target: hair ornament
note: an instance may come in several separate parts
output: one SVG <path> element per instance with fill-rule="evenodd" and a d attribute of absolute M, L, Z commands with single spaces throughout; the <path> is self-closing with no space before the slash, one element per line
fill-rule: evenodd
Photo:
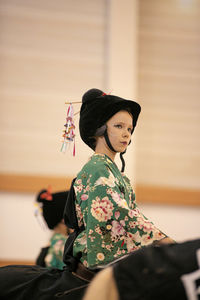
<path fill-rule="evenodd" d="M 35 201 L 34 204 L 35 207 L 34 214 L 40 226 L 43 230 L 47 230 L 48 227 L 47 226 L 46 222 L 44 221 L 43 214 L 43 205 L 44 205 L 43 201 L 37 202 L 39 201 Z M 50 185 L 46 188 L 48 189 L 44 189 L 42 193 L 41 192 L 40 196 L 39 196 L 41 200 L 51 201 L 53 200 L 52 191 L 52 186 Z"/>
<path fill-rule="evenodd" d="M 42 199 L 44 199 L 48 201 L 52 201 L 53 199 L 52 192 L 52 188 L 53 187 L 49 186 L 46 191 L 41 194 L 40 197 Z"/>
<path fill-rule="evenodd" d="M 102 95 L 102 96 L 111 95 L 111 94 L 113 90 L 112 90 L 108 93 L 103 92 Z"/>
<path fill-rule="evenodd" d="M 35 209 L 34 210 L 34 215 L 36 218 L 40 226 L 43 230 L 47 230 L 47 226 L 43 218 L 42 211 L 43 213 L 42 205 L 43 207 L 42 203 L 34 202 Z"/>
<path fill-rule="evenodd" d="M 74 116 L 74 109 L 72 103 L 67 103 L 67 102 L 65 103 L 70 105 L 69 106 L 67 110 L 67 114 L 65 128 L 63 136 L 64 139 L 63 142 L 61 149 L 62 150 L 60 151 L 65 153 L 67 148 L 70 148 L 70 144 L 73 144 L 73 156 L 75 156 L 75 133 Z"/>

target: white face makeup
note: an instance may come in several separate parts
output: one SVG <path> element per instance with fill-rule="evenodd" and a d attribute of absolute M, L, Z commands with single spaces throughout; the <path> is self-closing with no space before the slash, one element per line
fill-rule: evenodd
<path fill-rule="evenodd" d="M 129 112 L 123 110 L 118 112 L 108 120 L 107 124 L 107 131 L 110 142 L 112 146 L 115 150 L 117 152 L 124 152 L 126 149 L 130 141 L 131 137 L 131 133 L 133 128 L 132 121 L 132 117 Z M 116 153 L 111 150 L 108 146 L 106 142 L 104 137 L 101 137 L 97 139 L 97 143 L 96 152 L 98 152 L 106 154 L 112 158 L 113 160 L 114 158 Z"/>

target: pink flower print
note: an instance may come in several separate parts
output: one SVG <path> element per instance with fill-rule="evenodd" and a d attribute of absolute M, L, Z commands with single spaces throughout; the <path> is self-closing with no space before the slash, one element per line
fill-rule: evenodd
<path fill-rule="evenodd" d="M 144 230 L 149 231 L 151 231 L 154 227 L 154 226 L 150 221 L 146 220 L 145 219 L 143 226 Z"/>
<path fill-rule="evenodd" d="M 106 245 L 106 249 L 111 252 L 111 245 Z"/>
<path fill-rule="evenodd" d="M 128 209 L 128 205 L 126 200 L 125 199 L 121 199 L 120 195 L 116 192 L 113 192 L 111 195 L 112 199 L 116 202 L 118 206 L 124 208 Z"/>
<path fill-rule="evenodd" d="M 78 222 L 78 224 L 81 228 L 82 225 L 83 215 L 80 207 L 77 203 L 76 206 L 76 211 Z"/>
<path fill-rule="evenodd" d="M 125 241 L 127 248 L 128 252 L 130 252 L 134 250 L 136 250 L 137 246 L 136 248 L 134 241 L 139 242 L 140 242 L 140 238 L 141 240 L 139 233 L 137 232 L 134 234 L 133 234 L 130 232 L 128 232 L 126 238 L 125 237 Z"/>
<path fill-rule="evenodd" d="M 118 247 L 117 254 L 118 256 L 121 255 L 121 251 Z"/>
<path fill-rule="evenodd" d="M 151 237 L 149 236 L 151 235 L 146 234 L 142 236 L 141 239 L 141 244 L 146 246 L 147 245 L 152 243 L 153 241 Z"/>
<path fill-rule="evenodd" d="M 86 201 L 88 199 L 88 195 L 84 194 L 81 195 L 81 200 L 84 201 Z"/>
<path fill-rule="evenodd" d="M 95 228 L 95 232 L 99 234 L 100 235 L 102 235 L 102 232 L 99 226 L 96 226 Z"/>
<path fill-rule="evenodd" d="M 141 217 L 139 217 L 137 218 L 138 228 L 143 229 L 144 225 L 144 219 Z"/>
<path fill-rule="evenodd" d="M 159 240 L 165 237 L 166 236 L 157 229 L 152 233 L 154 233 L 153 238 L 153 240 Z"/>
<path fill-rule="evenodd" d="M 112 222 L 112 227 L 111 234 L 113 238 L 115 238 L 121 235 L 124 235 L 125 231 L 123 225 L 119 222 L 115 220 L 113 221 Z"/>
<path fill-rule="evenodd" d="M 125 226 L 125 221 L 124 220 L 120 220 L 120 224 L 123 226 Z"/>
<path fill-rule="evenodd" d="M 137 226 L 137 222 L 131 221 L 129 223 L 130 228 L 135 228 Z"/>
<path fill-rule="evenodd" d="M 104 222 L 110 219 L 112 219 L 111 218 L 113 214 L 113 206 L 112 202 L 107 198 L 109 197 L 105 197 L 101 199 L 98 197 L 97 196 L 95 200 L 92 200 L 91 210 L 92 216 L 96 219 L 101 222 Z"/>
<path fill-rule="evenodd" d="M 80 179 L 79 179 L 75 182 L 79 185 L 83 184 L 82 183 L 82 180 Z"/>
<path fill-rule="evenodd" d="M 75 192 L 76 194 L 82 191 L 83 187 L 83 185 L 81 184 L 79 185 L 74 185 Z"/>
<path fill-rule="evenodd" d="M 112 194 L 113 190 L 110 188 L 107 189 L 107 194 Z"/>
<path fill-rule="evenodd" d="M 129 217 L 134 218 L 132 217 L 137 217 L 138 215 L 138 211 L 136 210 L 130 209 L 128 213 Z"/>
<path fill-rule="evenodd" d="M 115 213 L 115 219 L 118 219 L 120 217 L 120 213 L 121 212 L 117 211 Z"/>

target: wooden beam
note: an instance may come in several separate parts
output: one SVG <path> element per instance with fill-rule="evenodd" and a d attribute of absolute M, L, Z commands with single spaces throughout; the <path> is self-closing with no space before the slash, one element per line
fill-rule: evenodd
<path fill-rule="evenodd" d="M 138 184 L 135 189 L 136 193 L 136 199 L 138 203 L 155 203 L 159 204 L 180 205 L 196 206 L 200 206 L 200 190 L 169 187 L 145 185 Z M 41 189 L 48 187 L 48 185 L 52 185 L 52 190 L 53 192 L 65 190 L 70 188 L 71 182 L 74 177 L 64 177 L 24 175 L 0 174 L 0 191 L 16 192 L 25 193 L 23 192 L 37 193 Z"/>
<path fill-rule="evenodd" d="M 136 187 L 136 196 L 137 202 L 146 203 L 156 203 L 161 204 L 178 205 L 199 206 L 200 206 L 200 190 L 191 189 L 177 188 L 171 187 L 140 185 L 138 184 Z"/>
<path fill-rule="evenodd" d="M 52 190 L 53 192 L 65 190 L 70 188 L 71 182 L 73 178 L 71 177 L 65 177 L 47 176 L 25 175 L 0 174 L 0 190 L 2 191 L 17 192 L 27 193 L 26 192 L 30 193 L 34 193 L 44 188 L 46 188 L 50 185 L 52 186 Z"/>

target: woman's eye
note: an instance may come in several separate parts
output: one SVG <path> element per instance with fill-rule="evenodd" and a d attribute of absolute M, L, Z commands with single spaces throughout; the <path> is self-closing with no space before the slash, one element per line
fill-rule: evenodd
<path fill-rule="evenodd" d="M 122 128 L 122 125 L 118 124 L 116 124 L 115 127 L 118 128 Z"/>
<path fill-rule="evenodd" d="M 128 130 L 131 134 L 132 131 L 132 128 L 128 128 Z"/>

